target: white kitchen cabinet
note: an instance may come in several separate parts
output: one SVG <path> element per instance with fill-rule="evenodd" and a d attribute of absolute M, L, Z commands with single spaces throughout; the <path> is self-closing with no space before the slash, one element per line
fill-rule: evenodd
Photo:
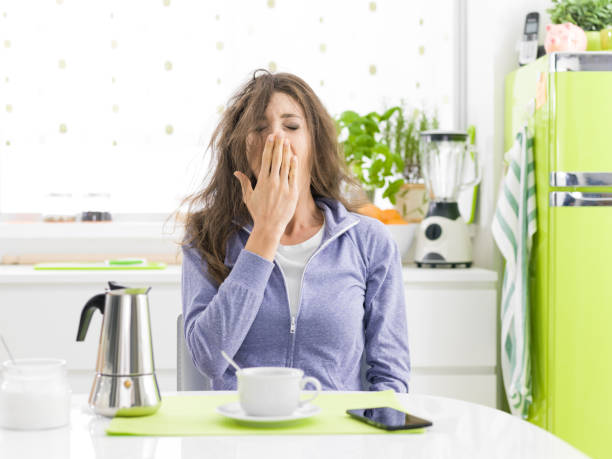
<path fill-rule="evenodd" d="M 103 292 L 108 281 L 112 280 L 131 286 L 152 286 L 149 297 L 155 366 L 161 390 L 176 390 L 176 319 L 181 310 L 180 285 L 180 266 L 171 266 L 162 271 L 36 271 L 30 266 L 0 266 L 0 331 L 5 337 L 15 357 L 52 357 L 66 359 L 73 392 L 88 392 L 93 382 L 102 317 L 98 312 L 94 313 L 84 342 L 76 342 L 77 329 L 82 308 L 90 297 Z"/>
<path fill-rule="evenodd" d="M 429 269 L 404 266 L 404 279 L 412 369 L 411 392 L 457 398 L 489 406 L 496 407 L 497 389 L 496 325 L 497 321 L 496 292 L 497 272 L 477 268 L 463 269 Z"/>
<path fill-rule="evenodd" d="M 76 342 L 76 334 L 82 307 L 91 296 L 103 292 L 108 279 L 132 286 L 152 286 L 149 296 L 151 312 L 154 359 L 162 392 L 176 390 L 176 319 L 181 309 L 179 266 L 170 266 L 164 271 L 36 271 L 30 266 L 0 266 L 0 333 L 4 334 L 16 357 L 54 357 L 67 359 L 71 385 L 74 392 L 88 392 L 93 380 L 102 316 L 96 312 L 91 321 L 85 342 Z M 496 404 L 496 273 L 475 268 L 458 270 L 420 269 L 406 265 L 404 272 L 410 347 L 413 374 L 410 386 L 412 392 L 452 397 L 492 406 Z"/>

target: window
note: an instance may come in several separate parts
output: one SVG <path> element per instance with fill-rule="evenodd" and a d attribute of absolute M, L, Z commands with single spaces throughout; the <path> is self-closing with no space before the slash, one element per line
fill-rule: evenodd
<path fill-rule="evenodd" d="M 44 212 L 44 195 L 69 192 L 76 199 L 88 193 L 111 193 L 111 213 L 166 213 L 175 209 L 183 196 L 199 184 L 206 169 L 205 149 L 220 112 L 232 92 L 258 68 L 292 72 L 306 79 L 334 117 L 347 108 L 362 112 L 380 110 L 404 100 L 411 105 L 437 109 L 443 127 L 455 127 L 458 70 L 455 55 L 457 37 L 455 0 L 410 1 L 386 0 L 371 1 L 223 0 L 202 2 L 173 0 L 84 2 L 73 0 L 6 2 L 0 11 L 0 165 L 0 211 L 7 213 Z"/>

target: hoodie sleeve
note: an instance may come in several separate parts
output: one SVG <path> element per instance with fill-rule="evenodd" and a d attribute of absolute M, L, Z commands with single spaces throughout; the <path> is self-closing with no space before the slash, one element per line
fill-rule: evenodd
<path fill-rule="evenodd" d="M 209 275 L 206 263 L 194 248 L 183 248 L 182 281 L 182 304 L 185 328 L 185 339 L 195 365 L 201 372 L 212 378 L 218 378 L 226 371 L 228 364 L 221 354 L 221 349 L 233 357 L 241 346 L 259 310 L 269 278 L 273 268 L 273 263 L 246 249 L 242 249 L 228 277 L 217 287 Z"/>
<path fill-rule="evenodd" d="M 404 288 L 401 261 L 397 245 L 385 229 L 382 227 L 370 245 L 370 259 L 365 298 L 365 314 L 364 321 L 366 362 L 368 366 L 366 376 L 372 391 L 391 389 L 397 392 L 407 392 L 410 373 L 410 364 Z"/>

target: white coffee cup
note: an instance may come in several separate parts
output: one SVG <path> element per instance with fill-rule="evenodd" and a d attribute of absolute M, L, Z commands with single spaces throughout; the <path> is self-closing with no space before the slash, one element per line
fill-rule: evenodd
<path fill-rule="evenodd" d="M 242 369 L 237 372 L 238 390 L 240 405 L 247 415 L 254 416 L 289 416 L 299 408 L 314 400 L 322 390 L 320 382 L 315 377 L 304 377 L 304 373 L 301 369 L 280 367 L 255 367 Z M 309 383 L 315 387 L 315 391 L 309 398 L 300 399 L 301 390 Z"/>

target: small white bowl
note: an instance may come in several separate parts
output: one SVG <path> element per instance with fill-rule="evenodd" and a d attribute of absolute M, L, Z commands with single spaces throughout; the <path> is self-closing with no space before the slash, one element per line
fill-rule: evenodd
<path fill-rule="evenodd" d="M 402 263 L 407 263 L 411 261 L 410 259 L 413 255 L 412 247 L 414 242 L 414 237 L 418 228 L 421 223 L 409 223 L 407 224 L 387 224 L 385 225 L 391 234 L 392 238 L 396 241 L 400 252 Z"/>

